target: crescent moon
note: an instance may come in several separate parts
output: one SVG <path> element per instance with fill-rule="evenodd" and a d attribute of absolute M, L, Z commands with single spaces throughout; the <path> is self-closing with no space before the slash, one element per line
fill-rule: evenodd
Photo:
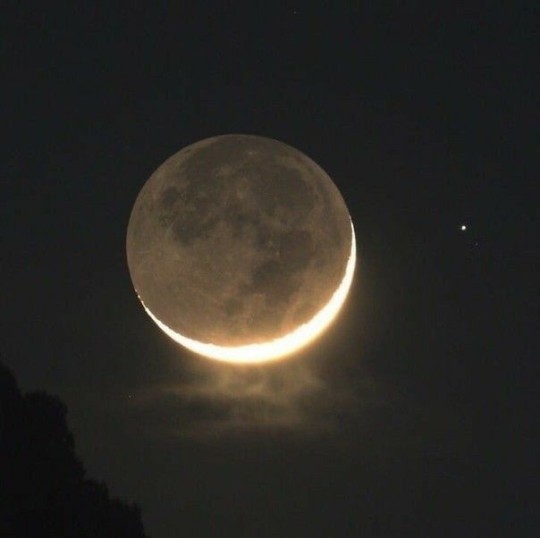
<path fill-rule="evenodd" d="M 344 275 L 339 285 L 328 302 L 312 319 L 285 335 L 264 343 L 243 345 L 244 346 L 222 346 L 198 341 L 187 337 L 175 331 L 157 318 L 145 304 L 143 300 L 139 298 L 146 312 L 162 331 L 175 341 L 193 352 L 209 358 L 225 362 L 244 364 L 260 363 L 282 359 L 298 351 L 313 341 L 325 331 L 338 315 L 347 297 L 352 284 L 356 261 L 356 250 L 354 228 L 351 221 L 352 238 L 350 254 Z"/>
<path fill-rule="evenodd" d="M 136 200 L 129 220 L 126 246 L 129 270 L 135 290 L 146 312 L 159 328 L 177 343 L 202 356 L 225 362 L 251 364 L 281 359 L 309 344 L 329 326 L 339 313 L 351 288 L 356 262 L 356 245 L 354 228 L 343 198 L 325 171 L 300 151 L 279 141 L 252 135 L 222 135 L 197 142 L 183 149 L 165 161 L 146 182 Z"/>

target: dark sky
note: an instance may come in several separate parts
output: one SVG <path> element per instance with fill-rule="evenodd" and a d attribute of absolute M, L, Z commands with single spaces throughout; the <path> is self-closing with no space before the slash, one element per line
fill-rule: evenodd
<path fill-rule="evenodd" d="M 24 390 L 44 389 L 66 401 L 77 450 L 92 477 L 105 480 L 113 494 L 140 504 L 149 536 L 531 536 L 535 511 L 533 450 L 537 307 L 534 175 L 537 113 L 534 83 L 538 12 L 534 2 L 483 3 L 483 7 L 411 9 L 396 1 L 374 3 L 378 8 L 314 7 L 253 2 L 252 8 L 233 2 L 188 3 L 181 9 L 129 6 L 123 10 L 83 2 L 40 10 L 37 4 L 12 2 L 3 16 L 3 143 L 1 215 L 2 355 Z M 178 149 L 203 138 L 226 133 L 250 133 L 279 139 L 305 152 L 328 172 L 342 193 L 355 223 L 359 256 L 354 287 L 339 321 L 316 343 L 290 360 L 265 367 L 239 368 L 198 358 L 175 345 L 147 318 L 132 289 L 125 256 L 125 230 L 136 195 L 155 168 Z"/>

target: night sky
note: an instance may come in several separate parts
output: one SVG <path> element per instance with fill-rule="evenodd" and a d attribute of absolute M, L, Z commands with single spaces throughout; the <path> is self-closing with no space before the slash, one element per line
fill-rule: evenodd
<path fill-rule="evenodd" d="M 148 535 L 157 538 L 183 536 L 532 536 L 537 512 L 533 443 L 537 365 L 536 201 L 533 192 L 537 112 L 534 82 L 538 13 L 534 2 L 483 3 L 483 7 L 407 9 L 398 1 L 374 3 L 378 8 L 305 7 L 301 4 L 209 2 L 168 9 L 131 4 L 124 10 L 80 2 L 56 8 L 12 2 L 3 15 L 3 142 L 1 206 L 2 357 L 24 390 L 45 390 L 65 400 L 77 450 L 92 478 L 106 481 L 112 495 L 139 503 Z M 288 360 L 267 366 L 241 367 L 216 363 L 185 351 L 163 334 L 144 312 L 134 292 L 126 264 L 125 239 L 130 210 L 145 180 L 169 155 L 200 139 L 225 133 L 246 133 L 276 138 L 303 151 L 325 169 L 343 194 L 355 226 L 359 259 L 352 291 L 338 320 L 320 340 Z"/>

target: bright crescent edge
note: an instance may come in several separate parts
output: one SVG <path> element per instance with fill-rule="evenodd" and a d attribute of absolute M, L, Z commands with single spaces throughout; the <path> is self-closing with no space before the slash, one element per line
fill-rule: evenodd
<path fill-rule="evenodd" d="M 329 301 L 312 319 L 286 335 L 264 343 L 230 347 L 201 342 L 179 334 L 158 319 L 146 306 L 140 296 L 138 296 L 146 312 L 159 327 L 164 332 L 177 343 L 196 353 L 211 359 L 238 364 L 252 364 L 278 360 L 283 358 L 301 349 L 321 335 L 324 331 L 336 318 L 346 299 L 352 283 L 356 262 L 356 245 L 354 228 L 351 220 L 351 251 L 347 263 L 343 279 Z"/>

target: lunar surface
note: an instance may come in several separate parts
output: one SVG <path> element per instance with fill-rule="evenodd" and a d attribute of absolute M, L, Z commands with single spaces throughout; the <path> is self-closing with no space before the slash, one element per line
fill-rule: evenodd
<path fill-rule="evenodd" d="M 212 358 L 236 362 L 259 362 L 284 356 L 310 342 L 332 322 L 345 300 L 351 284 L 355 265 L 355 239 L 351 219 L 340 193 L 325 172 L 314 162 L 295 148 L 271 139 L 249 135 L 224 135 L 203 140 L 186 147 L 165 161 L 148 180 L 137 197 L 129 221 L 127 235 L 127 260 L 134 288 L 146 311 L 166 334 L 193 351 Z"/>

